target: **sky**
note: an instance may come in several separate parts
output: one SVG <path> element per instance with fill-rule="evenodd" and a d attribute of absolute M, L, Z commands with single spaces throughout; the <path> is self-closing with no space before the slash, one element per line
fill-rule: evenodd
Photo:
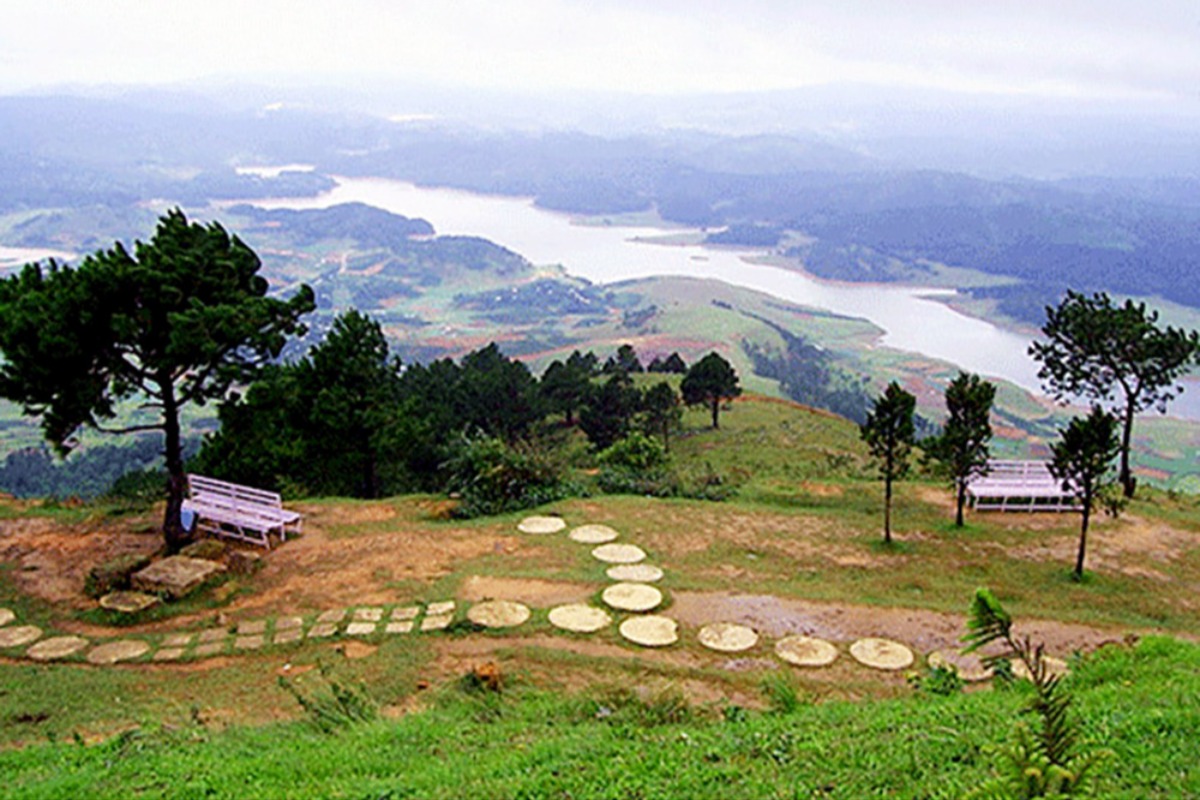
<path fill-rule="evenodd" d="M 161 3 L 144 0 L 11 0 L 0 7 L 0 94 L 68 85 L 177 83 L 217 77 L 350 83 L 363 77 L 484 89 L 625 91 L 646 94 L 780 89 L 843 82 L 1014 95 L 1197 102 L 1200 97 L 1200 2 L 1172 0 L 907 0 L 613 0 L 211 0 Z"/>

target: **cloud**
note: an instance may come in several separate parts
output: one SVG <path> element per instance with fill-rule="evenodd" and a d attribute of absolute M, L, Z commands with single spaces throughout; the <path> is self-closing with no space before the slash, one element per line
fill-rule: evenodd
<path fill-rule="evenodd" d="M 9 3 L 0 12 L 0 49 L 6 60 L 0 90 L 66 82 L 164 83 L 215 75 L 370 75 L 389 79 L 495 88 L 624 90 L 644 93 L 782 88 L 840 81 L 981 91 L 1092 96 L 1190 96 L 1200 84 L 1200 5 L 1166 0 L 1131 3 L 1120 0 L 964 3 L 959 0 L 914 0 L 901 4 L 848 0 L 797 3 L 787 0 L 616 2 L 565 0 L 394 2 L 379 0 L 208 0 L 202 3 L 146 3 L 142 0 L 42 0 L 38 3 Z"/>

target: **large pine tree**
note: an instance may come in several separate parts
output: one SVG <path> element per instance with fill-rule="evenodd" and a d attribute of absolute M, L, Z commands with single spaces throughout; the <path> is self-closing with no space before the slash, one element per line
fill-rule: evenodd
<path fill-rule="evenodd" d="M 162 431 L 169 486 L 163 529 L 168 550 L 175 550 L 186 541 L 179 514 L 186 487 L 180 425 L 182 408 L 224 398 L 235 384 L 249 380 L 263 363 L 277 356 L 290 336 L 303 331 L 298 318 L 315 308 L 311 290 L 305 285 L 288 301 L 268 296 L 268 282 L 258 274 L 261 262 L 252 250 L 217 224 L 192 224 L 178 208 L 162 217 L 150 242 L 135 242 L 132 254 L 119 243 L 86 257 L 78 267 L 32 264 L 0 283 L 0 395 L 20 404 L 27 413 L 40 416 L 46 438 L 63 454 L 71 448 L 79 428 L 86 426 L 113 433 Z M 151 420 L 112 428 L 120 400 L 139 399 Z"/>

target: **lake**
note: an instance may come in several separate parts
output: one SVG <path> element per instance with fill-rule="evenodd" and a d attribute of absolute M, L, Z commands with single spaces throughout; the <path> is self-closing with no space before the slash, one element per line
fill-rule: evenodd
<path fill-rule="evenodd" d="M 569 274 L 600 284 L 665 275 L 713 279 L 766 293 L 788 301 L 870 321 L 882 330 L 881 345 L 934 358 L 986 376 L 1005 379 L 1036 392 L 1038 388 L 1035 364 L 1026 356 L 1029 340 L 985 321 L 963 315 L 934 298 L 953 292 L 888 285 L 843 284 L 818 280 L 797 271 L 747 262 L 756 251 L 645 242 L 645 238 L 682 232 L 676 229 L 575 224 L 572 216 L 540 209 L 528 198 L 488 196 L 447 189 L 421 187 L 400 181 L 374 178 L 337 178 L 338 186 L 315 197 L 271 199 L 255 203 L 268 208 L 319 208 L 346 202 L 362 202 L 410 217 L 427 219 L 441 235 L 471 235 L 487 238 L 541 265 L 562 265 Z"/>

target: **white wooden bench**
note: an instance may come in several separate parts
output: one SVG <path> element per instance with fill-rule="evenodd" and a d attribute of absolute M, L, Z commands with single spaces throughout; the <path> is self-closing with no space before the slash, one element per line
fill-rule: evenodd
<path fill-rule="evenodd" d="M 281 542 L 286 540 L 287 533 L 300 533 L 302 525 L 302 516 L 297 512 L 283 509 L 280 494 L 193 474 L 188 474 L 188 497 L 183 504 L 183 508 L 196 514 L 196 528 L 216 535 L 239 539 L 270 548 L 269 534 L 277 533 Z"/>
<path fill-rule="evenodd" d="M 987 475 L 975 478 L 968 483 L 967 491 L 971 507 L 976 510 L 1017 511 L 1078 511 L 1077 499 L 1072 492 L 1063 488 L 1062 482 L 1052 474 L 1047 461 L 1016 461 L 994 460 L 989 462 L 989 471 Z"/>

